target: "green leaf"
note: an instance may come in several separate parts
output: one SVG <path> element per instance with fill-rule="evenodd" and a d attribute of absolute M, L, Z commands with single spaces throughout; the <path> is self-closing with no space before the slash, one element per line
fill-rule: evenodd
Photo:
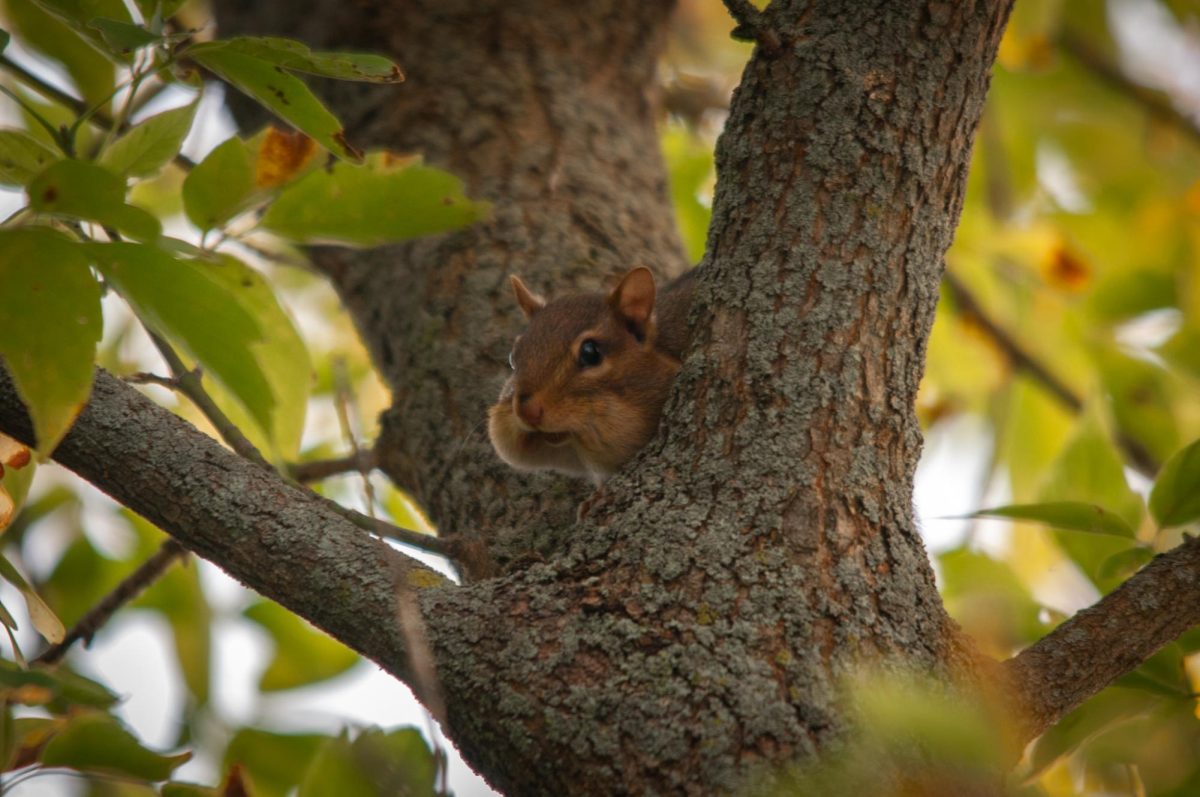
<path fill-rule="evenodd" d="M 964 549 L 957 549 L 941 554 L 938 558 L 941 590 L 947 609 L 969 632 L 986 633 L 991 636 L 990 642 L 996 653 L 1007 653 L 1039 638 L 1046 630 L 1040 619 L 1041 608 L 1008 565 L 980 553 Z"/>
<path fill-rule="evenodd" d="M 223 769 L 227 770 L 235 764 L 241 765 L 254 787 L 251 793 L 259 797 L 285 797 L 302 778 L 309 762 L 329 737 L 316 734 L 280 734 L 252 728 L 244 728 L 236 733 L 227 748 L 224 756 Z"/>
<path fill-rule="evenodd" d="M 1137 546 L 1114 554 L 1102 562 L 1098 570 L 1098 577 L 1103 581 L 1123 581 L 1147 563 L 1153 558 L 1153 554 L 1148 548 Z"/>
<path fill-rule="evenodd" d="M 1186 669 L 1184 648 L 1175 641 L 1168 644 L 1140 665 L 1137 670 L 1118 679 L 1114 685 L 1145 690 L 1184 701 L 1193 702 L 1194 698 Z"/>
<path fill-rule="evenodd" d="M 408 795 L 412 797 L 435 797 L 438 766 L 433 754 L 421 733 L 416 728 L 400 728 L 386 733 L 378 729 L 371 729 L 361 732 L 351 745 L 350 751 L 359 771 L 370 781 L 379 795 Z"/>
<path fill-rule="evenodd" d="M 106 169 L 94 163 L 75 160 L 64 160 L 53 164 L 32 181 L 27 188 L 31 207 L 37 211 L 95 222 L 114 228 L 139 240 L 151 240 L 161 235 L 161 224 L 151 213 L 125 203 L 125 181 Z"/>
<path fill-rule="evenodd" d="M 54 449 L 86 402 L 92 382 L 94 353 L 102 331 L 99 285 L 89 272 L 87 256 L 73 241 L 51 230 L 30 228 L 0 231 L 0 352 L 32 419 L 40 454 L 47 455 Z"/>
<path fill-rule="evenodd" d="M 40 760 L 40 754 L 46 742 L 66 723 L 66 719 L 52 718 L 21 717 L 13 720 L 11 728 L 13 748 L 5 760 L 5 770 L 15 768 L 15 758 L 20 756 L 23 761 L 36 762 Z"/>
<path fill-rule="evenodd" d="M 39 704 L 48 703 L 53 710 L 64 711 L 72 707 L 108 708 L 118 701 L 118 697 L 101 684 L 78 675 L 64 668 L 60 668 L 52 673 L 45 670 L 30 670 L 24 669 L 11 662 L 0 660 L 0 691 L 5 699 L 15 702 Z M 47 699 L 29 700 L 21 699 L 21 693 L 28 695 L 28 687 L 43 690 Z"/>
<path fill-rule="evenodd" d="M 180 259 L 154 246 L 124 243 L 95 243 L 87 245 L 97 267 L 109 282 L 133 307 L 138 316 L 152 328 L 181 347 L 235 395 L 263 428 L 271 428 L 276 401 L 253 350 L 253 345 L 262 340 L 262 326 L 212 274 L 208 266 L 200 261 Z"/>
<path fill-rule="evenodd" d="M 1200 327 L 1193 324 L 1186 323 L 1157 350 L 1171 365 L 1185 370 L 1195 377 L 1200 377 Z"/>
<path fill-rule="evenodd" d="M 129 63 L 132 59 L 132 49 L 125 43 L 133 35 L 127 30 L 119 32 L 115 29 L 122 23 L 128 28 L 135 27 L 123 0 L 34 0 L 38 5 L 84 37 L 92 46 L 119 63 Z M 120 40 L 115 44 L 108 39 L 110 35 Z M 102 25 L 98 26 L 92 23 L 102 19 Z"/>
<path fill-rule="evenodd" d="M 339 121 L 320 101 L 303 82 L 275 64 L 222 47 L 204 48 L 197 46 L 188 51 L 192 58 L 228 83 L 257 101 L 278 116 L 306 134 L 327 150 L 342 158 L 354 161 L 361 161 L 361 154 L 346 143 L 345 134 Z"/>
<path fill-rule="evenodd" d="M 97 17 L 89 20 L 87 26 L 97 31 L 109 51 L 123 58 L 128 58 L 136 50 L 161 41 L 160 37 L 154 35 L 141 26 L 133 23 L 102 17 Z"/>
<path fill-rule="evenodd" d="M 243 142 L 236 138 L 232 138 L 214 149 L 188 174 L 184 182 L 182 191 L 185 213 L 194 225 L 205 231 L 221 225 L 244 209 L 255 188 L 253 163 Z"/>
<path fill-rule="evenodd" d="M 63 65 L 89 106 L 107 101 L 114 90 L 116 73 L 114 64 L 77 30 L 67 25 L 57 16 L 40 7 L 30 0 L 4 0 L 5 19 L 11 24 L 22 44 Z"/>
<path fill-rule="evenodd" d="M 1133 540 L 1135 532 L 1123 519 L 1094 504 L 1069 501 L 1036 504 L 1014 505 L 979 510 L 965 518 L 990 517 L 1032 521 L 1046 524 L 1057 528 L 1117 536 Z"/>
<path fill-rule="evenodd" d="M 1190 523 L 1200 518 L 1200 440 L 1197 440 L 1174 454 L 1164 465 L 1157 477 L 1149 499 L 1150 510 L 1161 527 L 1178 526 Z"/>
<path fill-rule="evenodd" d="M 298 41 L 274 37 L 236 37 L 230 39 L 200 44 L 189 50 L 188 55 L 216 50 L 226 50 L 274 64 L 290 71 L 301 72 L 340 80 L 382 83 L 397 83 L 404 79 L 398 66 L 388 59 L 377 55 L 353 53 L 315 53 Z"/>
<path fill-rule="evenodd" d="M 67 726 L 49 741 L 42 755 L 42 763 L 46 766 L 62 766 L 84 771 L 97 772 L 152 781 L 166 780 L 172 771 L 191 758 L 190 752 L 169 756 L 158 754 L 146 748 L 113 717 L 102 713 L 84 713 L 71 718 Z"/>
<path fill-rule="evenodd" d="M 189 783 L 172 781 L 162 785 L 160 792 L 161 797 L 222 797 L 222 793 L 218 788 Z"/>
<path fill-rule="evenodd" d="M 126 563 L 108 558 L 100 554 L 84 534 L 79 534 L 60 556 L 51 574 L 41 586 L 43 596 L 66 623 L 74 624 L 121 580 L 131 569 Z"/>
<path fill-rule="evenodd" d="M 19 590 L 24 598 L 32 623 L 41 635 L 50 642 L 56 644 L 65 638 L 65 629 L 63 624 L 37 593 L 20 574 L 4 555 L 0 555 L 0 576 Z"/>
<path fill-rule="evenodd" d="M 1020 772 L 1027 782 L 1038 776 L 1060 759 L 1103 731 L 1117 724 L 1131 721 L 1150 712 L 1155 704 L 1146 700 L 1145 696 L 1134 690 L 1110 688 L 1083 704 L 1045 732 L 1035 743 L 1029 758 L 1028 770 Z"/>
<path fill-rule="evenodd" d="M 1122 461 L 1094 411 L 1088 411 L 1076 425 L 1075 433 L 1052 466 L 1038 496 L 1041 502 L 1071 501 L 1103 506 L 1135 530 L 1144 516 L 1143 499 L 1130 488 L 1126 480 Z M 1103 592 L 1117 585 L 1099 578 L 1099 567 L 1113 555 L 1130 547 L 1130 540 L 1117 538 L 1110 535 L 1086 535 L 1058 532 L 1055 538 L 1062 549 Z"/>
<path fill-rule="evenodd" d="M 305 421 L 312 370 L 307 348 L 290 318 L 278 302 L 270 286 L 259 272 L 230 256 L 222 255 L 211 267 L 209 274 L 239 300 L 244 308 L 256 317 L 262 329 L 263 339 L 253 346 L 253 352 L 276 400 L 272 426 L 264 429 L 272 448 L 285 460 L 293 461 L 298 454 Z"/>
<path fill-rule="evenodd" d="M 1119 428 L 1124 432 L 1147 447 L 1155 457 L 1164 458 L 1181 443 L 1167 384 L 1167 374 L 1163 367 L 1125 354 L 1113 348 L 1096 352 L 1096 360 L 1099 371 L 1111 399 L 1111 406 Z"/>
<path fill-rule="evenodd" d="M 3 624 L 7 629 L 16 630 L 20 627 L 17 622 L 10 612 L 0 602 L 0 624 Z"/>
<path fill-rule="evenodd" d="M 178 154 L 183 141 L 191 127 L 197 104 L 194 100 L 188 105 L 166 111 L 150 117 L 133 127 L 113 143 L 101 156 L 100 163 L 115 173 L 123 176 L 144 177 L 154 174 Z"/>
<path fill-rule="evenodd" d="M 313 628 L 299 618 L 273 602 L 263 601 L 248 607 L 243 615 L 263 627 L 275 642 L 275 654 L 260 679 L 260 688 L 265 691 L 275 691 L 294 688 L 325 680 L 344 673 L 358 662 L 358 656 L 345 646 Z"/>
<path fill-rule="evenodd" d="M 350 743 L 343 732 L 341 736 L 329 739 L 325 742 L 310 763 L 301 780 L 297 797 L 323 797 L 327 795 L 356 795 L 360 797 L 383 796 L 375 788 L 372 782 L 360 768 L 353 755 Z"/>
<path fill-rule="evenodd" d="M 261 225 L 293 240 L 304 242 L 328 241 L 370 246 L 461 228 L 483 217 L 490 206 L 465 198 L 460 179 L 441 170 L 417 164 L 410 165 L 398 162 L 387 153 L 375 153 L 360 168 L 338 163 L 330 170 L 317 170 L 286 188 L 270 206 L 261 221 Z"/>
<path fill-rule="evenodd" d="M 12 129 L 2 129 L 0 133 L 0 185 L 24 186 L 60 157 L 55 151 L 24 131 Z"/>

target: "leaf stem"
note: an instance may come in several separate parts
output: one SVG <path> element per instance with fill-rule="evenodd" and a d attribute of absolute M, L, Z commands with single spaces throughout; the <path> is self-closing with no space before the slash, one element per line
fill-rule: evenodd
<path fill-rule="evenodd" d="M 172 375 L 171 381 L 176 390 L 187 397 L 213 425 L 224 441 L 237 453 L 246 459 L 268 469 L 274 468 L 241 431 L 216 404 L 203 386 L 200 368 L 189 369 L 169 342 L 147 327 L 147 333 L 166 363 Z"/>

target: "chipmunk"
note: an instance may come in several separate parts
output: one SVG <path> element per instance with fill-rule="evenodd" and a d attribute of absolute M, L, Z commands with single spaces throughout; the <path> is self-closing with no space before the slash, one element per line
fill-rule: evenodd
<path fill-rule="evenodd" d="M 658 290 L 650 270 L 640 266 L 629 271 L 611 292 L 570 295 L 548 302 L 531 292 L 517 276 L 510 277 L 515 297 L 530 324 L 516 340 L 509 359 L 513 372 L 489 413 L 489 437 L 499 457 L 515 468 L 525 470 L 549 469 L 602 481 L 635 455 L 655 434 L 663 406 L 689 340 L 687 320 L 694 282 L 690 271 Z"/>

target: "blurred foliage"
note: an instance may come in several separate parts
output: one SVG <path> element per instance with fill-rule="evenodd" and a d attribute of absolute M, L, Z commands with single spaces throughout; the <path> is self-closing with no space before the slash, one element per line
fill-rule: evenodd
<path fill-rule="evenodd" d="M 487 213 L 450 175 L 389 153 L 360 154 L 304 80 L 306 75 L 390 83 L 398 77 L 392 63 L 372 55 L 318 53 L 279 38 L 208 40 L 203 2 L 1 0 L 0 85 L 14 102 L 0 137 L 0 182 L 28 198 L 0 227 L 0 345 L 34 418 L 41 446 L 33 453 L 0 439 L 0 529 L 6 526 L 0 574 L 11 585 L 0 618 L 12 641 L 12 660 L 0 660 L 0 759 L 6 788 L 55 765 L 84 774 L 89 795 L 434 794 L 444 790 L 442 757 L 414 730 L 349 729 L 335 734 L 278 732 L 265 714 L 234 724 L 214 706 L 213 633 L 220 623 L 254 624 L 273 644 L 258 689 L 283 691 L 326 682 L 356 665 L 354 655 L 271 602 L 220 605 L 193 564 L 173 566 L 125 609 L 160 620 L 186 692 L 174 751 L 149 750 L 118 718 L 119 700 L 101 681 L 82 676 L 87 654 L 77 651 L 58 667 L 26 664 L 16 643 L 41 644 L 17 625 L 28 617 L 49 640 L 76 623 L 163 545 L 163 533 L 45 467 L 31 491 L 32 458 L 51 450 L 83 404 L 94 361 L 122 375 L 160 368 L 142 325 L 174 347 L 224 413 L 275 464 L 345 455 L 349 436 L 369 440 L 387 396 L 332 291 L 303 268 L 302 242 L 371 245 L 461 226 Z M 1041 637 L 1074 609 L 1104 595 L 1197 527 L 1200 507 L 1200 93 L 1172 58 L 1200 64 L 1200 8 L 1194 0 L 1046 0 L 1018 3 L 1001 50 L 974 155 L 960 229 L 946 260 L 950 275 L 931 338 L 918 411 L 930 437 L 952 434 L 958 419 L 973 418 L 987 430 L 985 468 L 965 536 L 934 555 L 947 608 L 987 653 L 1004 658 Z M 1200 631 L 1194 630 L 1068 716 L 1029 747 L 1009 786 L 1014 794 L 1200 795 Z M 1004 733 L 982 710 L 919 681 L 877 676 L 846 686 L 865 736 L 816 772 L 789 773 L 781 794 L 886 793 L 878 759 L 910 762 L 911 786 L 967 787 L 994 766 Z M 692 0 L 678 10 L 663 67 L 662 145 L 682 239 L 694 260 L 704 252 L 714 178 L 711 152 L 749 45 L 729 41 L 730 19 L 721 3 Z M 217 77 L 276 112 L 290 127 L 216 142 L 194 163 L 179 155 L 186 139 L 206 127 L 202 77 Z M 347 504 L 365 500 L 401 526 L 428 528 L 404 494 L 355 476 L 325 481 L 316 489 Z M 147 387 L 164 404 L 213 434 L 214 422 L 177 394 Z M 9 59 L 33 69 L 34 80 L 9 67 Z M 31 304 L 53 283 L 54 302 Z"/>

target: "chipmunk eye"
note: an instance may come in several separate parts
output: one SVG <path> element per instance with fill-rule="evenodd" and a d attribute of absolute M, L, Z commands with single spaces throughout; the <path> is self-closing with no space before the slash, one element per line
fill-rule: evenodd
<path fill-rule="evenodd" d="M 603 358 L 599 347 L 596 340 L 588 339 L 583 341 L 579 348 L 578 363 L 581 368 L 593 367 L 599 365 Z"/>

